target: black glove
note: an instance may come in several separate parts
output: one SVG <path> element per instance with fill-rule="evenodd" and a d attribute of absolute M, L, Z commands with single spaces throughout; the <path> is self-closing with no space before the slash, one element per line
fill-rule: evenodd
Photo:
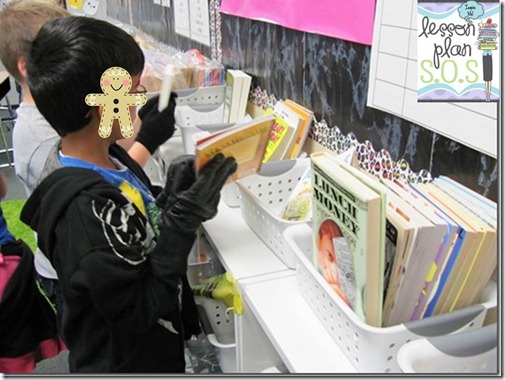
<path fill-rule="evenodd" d="M 173 135 L 175 127 L 175 120 L 174 113 L 177 95 L 174 93 L 171 94 L 168 106 L 160 113 L 158 110 L 159 95 L 148 100 L 146 104 L 138 110 L 138 115 L 141 120 L 141 126 L 135 140 L 142 144 L 152 155 L 160 145 L 166 141 Z"/>
<path fill-rule="evenodd" d="M 195 155 L 180 155 L 171 161 L 170 165 L 167 172 L 167 176 L 165 186 L 160 194 L 156 197 L 156 204 L 159 209 L 164 209 L 167 201 L 170 197 L 172 203 L 175 194 L 186 190 L 194 183 L 196 179 L 194 167 L 194 163 Z"/>
<path fill-rule="evenodd" d="M 217 213 L 217 209 L 220 197 L 220 192 L 227 179 L 237 168 L 237 163 L 233 157 L 225 158 L 222 154 L 218 154 L 202 168 L 195 182 L 193 183 L 185 190 L 169 194 L 162 215 L 162 222 L 171 228 L 189 234 L 194 234 L 203 222 L 214 217 Z M 179 184 L 174 187 L 184 188 L 187 185 L 186 174 L 181 174 Z"/>

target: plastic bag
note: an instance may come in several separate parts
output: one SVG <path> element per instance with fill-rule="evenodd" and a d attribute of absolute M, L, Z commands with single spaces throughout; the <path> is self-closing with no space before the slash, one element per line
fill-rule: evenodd
<path fill-rule="evenodd" d="M 185 353 L 186 359 L 186 373 L 191 373 L 200 374 L 209 373 L 218 374 L 222 372 L 217 356 L 216 350 L 209 341 L 204 333 L 192 336 L 186 343 Z"/>
<path fill-rule="evenodd" d="M 243 315 L 243 306 L 241 297 L 236 282 L 230 273 L 227 272 L 202 281 L 202 284 L 192 286 L 193 294 L 210 298 L 221 301 L 228 307 L 227 312 L 232 311 L 237 315 Z"/>

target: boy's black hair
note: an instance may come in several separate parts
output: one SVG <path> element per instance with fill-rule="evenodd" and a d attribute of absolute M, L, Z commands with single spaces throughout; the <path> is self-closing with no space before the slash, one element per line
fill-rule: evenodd
<path fill-rule="evenodd" d="M 73 16 L 49 21 L 40 30 L 34 40 L 26 63 L 28 84 L 38 109 L 60 136 L 80 130 L 89 123 L 87 115 L 91 107 L 85 104 L 85 96 L 90 93 L 102 93 L 100 79 L 104 71 L 113 66 L 123 67 L 132 76 L 142 73 L 144 65 L 144 54 L 132 36 L 108 22 L 88 17 Z"/>

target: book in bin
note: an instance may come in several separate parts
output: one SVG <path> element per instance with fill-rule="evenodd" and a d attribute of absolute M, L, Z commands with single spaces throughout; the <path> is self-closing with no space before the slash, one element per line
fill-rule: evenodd
<path fill-rule="evenodd" d="M 282 219 L 292 221 L 307 221 L 312 219 L 312 196 L 311 169 L 310 165 L 302 175 L 290 195 L 286 204 L 280 214 Z M 350 166 L 355 165 L 355 160 L 357 160 L 354 148 L 352 147 L 335 157 L 334 158 L 340 163 L 344 163 Z"/>
<path fill-rule="evenodd" d="M 416 191 L 442 209 L 461 225 L 466 231 L 460 250 L 456 259 L 452 261 L 450 267 L 446 265 L 443 275 L 444 285 L 438 292 L 433 312 L 435 314 L 441 314 L 462 308 L 471 305 L 475 300 L 479 299 L 497 264 L 497 238 L 496 229 L 484 220 L 473 213 L 449 195 L 432 184 L 410 184 Z"/>
<path fill-rule="evenodd" d="M 310 166 L 303 174 L 290 195 L 286 204 L 281 212 L 281 218 L 285 220 L 294 221 L 300 221 L 311 220 L 312 216 L 312 197 L 311 174 Z"/>
<path fill-rule="evenodd" d="M 293 159 L 299 156 L 305 142 L 307 138 L 314 116 L 313 111 L 306 108 L 290 99 L 286 99 L 284 102 L 286 106 L 290 107 L 293 111 L 299 115 L 301 121 L 297 133 L 296 139 L 290 154 L 289 158 Z"/>
<path fill-rule="evenodd" d="M 366 185 L 380 196 L 381 200 L 381 214 L 385 216 L 385 221 L 380 224 L 380 235 L 381 239 L 379 243 L 380 257 L 384 257 L 382 266 L 384 275 L 383 290 L 385 294 L 389 279 L 389 275 L 388 271 L 394 257 L 392 252 L 386 248 L 391 248 L 389 244 L 391 236 L 388 232 L 388 228 L 392 227 L 388 223 L 387 217 L 388 217 L 386 205 L 387 197 L 387 190 L 380 182 L 378 178 L 363 169 L 348 163 L 343 163 L 341 160 L 339 163 L 341 167 Z"/>
<path fill-rule="evenodd" d="M 274 120 L 273 116 L 264 116 L 253 120 L 215 133 L 205 137 L 197 141 L 195 152 L 196 156 L 195 163 L 196 171 L 203 167 L 208 161 L 217 154 L 221 153 L 226 157 L 234 157 L 239 167 L 228 181 L 229 182 L 257 173 L 261 166 L 267 143 Z"/>
<path fill-rule="evenodd" d="M 383 251 L 381 231 L 385 222 L 385 217 L 382 212 L 382 197 L 341 167 L 328 153 L 318 152 L 311 155 L 313 198 L 313 257 L 314 265 L 329 285 L 354 312 L 361 319 L 371 326 L 381 327 L 383 287 Z"/>
<path fill-rule="evenodd" d="M 342 168 L 350 173 L 381 196 L 383 204 L 383 212 L 386 218 L 386 223 L 382 225 L 381 235 L 383 239 L 380 244 L 384 249 L 384 271 L 384 282 L 382 326 L 390 326 L 409 321 L 417 304 L 418 295 L 422 293 L 425 284 L 425 280 L 432 266 L 434 257 L 443 242 L 443 237 L 446 231 L 446 226 L 442 221 L 433 222 L 391 191 L 375 176 L 362 169 L 341 163 Z"/>
<path fill-rule="evenodd" d="M 228 69 L 226 73 L 226 78 L 223 122 L 235 123 L 242 121 L 246 112 L 247 100 L 248 100 L 252 77 L 240 70 L 236 70 Z"/>
<path fill-rule="evenodd" d="M 434 224 L 393 193 L 375 176 L 360 168 L 341 164 L 342 168 L 349 172 L 381 196 L 383 207 L 382 211 L 387 221 L 382 225 L 381 234 L 383 238 L 379 245 L 385 249 L 381 253 L 384 257 L 384 272 L 382 326 L 389 326 L 409 321 L 413 310 L 416 305 L 417 296 L 422 290 L 426 276 L 432 264 L 432 258 L 440 245 L 445 229 L 445 225 L 439 226 Z"/>
<path fill-rule="evenodd" d="M 300 119 L 297 114 L 288 107 L 282 101 L 278 101 L 273 109 L 267 109 L 264 114 L 266 115 L 270 114 L 274 115 L 275 122 L 270 135 L 263 161 L 263 163 L 277 161 L 289 158 L 289 154 L 296 140 L 297 129 L 300 123 Z"/>
<path fill-rule="evenodd" d="M 390 301 L 391 295 L 396 293 L 398 289 L 398 277 L 397 275 L 399 259 L 407 256 L 412 247 L 413 237 L 415 234 L 415 230 L 413 226 L 409 225 L 407 217 L 397 208 L 390 202 L 388 201 L 386 213 L 386 244 L 385 248 L 384 297 L 382 323 L 384 327 L 388 325 L 389 316 L 393 305 Z"/>
<path fill-rule="evenodd" d="M 407 202 L 436 225 L 444 225 L 445 231 L 442 243 L 439 247 L 425 281 L 424 285 L 417 298 L 417 303 L 412 313 L 411 320 L 415 320 L 423 318 L 424 312 L 431 297 L 435 292 L 438 286 L 443 267 L 449 258 L 455 247 L 459 236 L 459 227 L 449 216 L 438 210 L 429 202 L 414 191 L 411 190 L 409 185 L 397 180 L 380 179 L 388 188 Z"/>
<path fill-rule="evenodd" d="M 481 195 L 450 178 L 445 176 L 439 176 L 432 181 L 432 183 L 444 191 L 465 207 L 474 212 L 477 216 L 486 217 L 487 220 L 496 227 L 497 215 L 497 203 Z"/>
<path fill-rule="evenodd" d="M 479 269 L 480 277 L 487 278 L 491 272 L 491 278 L 496 275 L 497 259 L 497 204 L 492 201 L 456 182 L 446 177 L 441 176 L 433 180 L 432 184 L 450 196 L 484 223 L 487 227 L 486 237 L 490 240 L 490 256 Z M 480 283 L 466 283 L 470 290 L 465 292 L 470 304 L 479 302 L 483 289 L 488 284 L 478 279 L 469 278 L 468 281 L 477 281 Z M 460 297 L 460 303 L 464 299 Z"/>
<path fill-rule="evenodd" d="M 436 224 L 391 190 L 387 189 L 388 209 L 401 214 L 403 227 L 398 226 L 398 231 L 405 229 L 412 231 L 407 248 L 403 253 L 395 255 L 389 286 L 384 304 L 383 319 L 383 326 L 390 326 L 410 321 L 418 302 L 419 295 L 423 290 L 436 256 L 444 240 L 448 228 L 442 223 Z"/>

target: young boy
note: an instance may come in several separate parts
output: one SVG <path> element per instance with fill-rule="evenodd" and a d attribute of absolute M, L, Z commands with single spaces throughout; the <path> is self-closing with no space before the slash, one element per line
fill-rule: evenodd
<path fill-rule="evenodd" d="M 70 350 L 69 363 L 71 372 L 110 373 L 158 373 L 185 372 L 183 341 L 199 331 L 193 298 L 186 279 L 187 258 L 201 222 L 216 215 L 221 189 L 227 179 L 236 169 L 236 160 L 218 155 L 201 170 L 197 180 L 194 175 L 192 158 L 183 157 L 174 161 L 169 168 L 167 184 L 157 201 L 144 171 L 114 142 L 121 136 L 117 122 L 108 138 L 99 137 L 98 130 L 104 107 L 88 107 L 85 102 L 86 94 L 101 93 L 100 78 L 110 67 L 123 67 L 131 76 L 130 93 L 135 93 L 144 64 L 143 54 L 133 38 L 125 32 L 107 22 L 86 17 L 67 17 L 47 22 L 33 41 L 27 65 L 29 87 L 39 110 L 61 137 L 61 143 L 48 157 L 40 185 L 33 192 L 22 212 L 21 219 L 38 233 L 38 243 L 56 269 L 64 297 L 63 320 L 63 335 Z"/>
<path fill-rule="evenodd" d="M 38 111 L 29 90 L 26 80 L 25 62 L 28 55 L 31 42 L 43 24 L 49 20 L 70 15 L 66 10 L 58 6 L 54 2 L 38 0 L 14 0 L 5 6 L 0 13 L 0 58 L 6 69 L 21 87 L 23 99 L 17 111 L 16 125 L 13 131 L 13 148 L 16 174 L 25 186 L 26 191 L 28 195 L 32 192 L 39 177 L 49 150 L 58 141 L 58 136 Z"/>
<path fill-rule="evenodd" d="M 0 13 L 0 59 L 9 73 L 20 85 L 23 96 L 22 102 L 17 110 L 17 116 L 13 133 L 13 151 L 16 175 L 23 184 L 28 197 L 35 187 L 50 149 L 58 141 L 58 136 L 37 109 L 30 93 L 26 79 L 25 61 L 28 55 L 31 42 L 44 22 L 56 18 L 65 17 L 70 15 L 66 10 L 49 1 L 33 0 L 15 0 L 6 5 Z M 45 293 L 58 310 L 60 307 L 62 300 L 58 285 L 56 272 L 42 252 L 37 248 L 34 258 L 36 271 Z"/>
<path fill-rule="evenodd" d="M 0 14 L 0 59 L 11 76 L 19 83 L 22 90 L 23 100 L 18 109 L 16 123 L 13 132 L 13 149 L 16 175 L 24 185 L 28 197 L 32 192 L 38 182 L 48 155 L 55 144 L 60 139 L 58 135 L 41 114 L 35 105 L 26 78 L 26 61 L 31 43 L 41 27 L 46 21 L 71 15 L 60 6 L 56 5 L 57 1 L 43 0 L 14 0 L 5 5 Z M 174 102 L 161 113 L 157 112 L 156 102 L 158 98 L 153 98 L 139 112 L 143 122 L 141 130 L 135 139 L 123 139 L 118 143 L 128 150 L 131 157 L 141 165 L 145 164 L 152 153 L 172 135 L 174 126 Z M 56 272 L 42 252 L 38 248 L 35 254 L 35 265 L 37 273 L 46 294 L 59 311 L 61 303 L 61 297 Z M 133 124 L 136 131 L 140 126 L 140 121 L 138 117 Z"/>

